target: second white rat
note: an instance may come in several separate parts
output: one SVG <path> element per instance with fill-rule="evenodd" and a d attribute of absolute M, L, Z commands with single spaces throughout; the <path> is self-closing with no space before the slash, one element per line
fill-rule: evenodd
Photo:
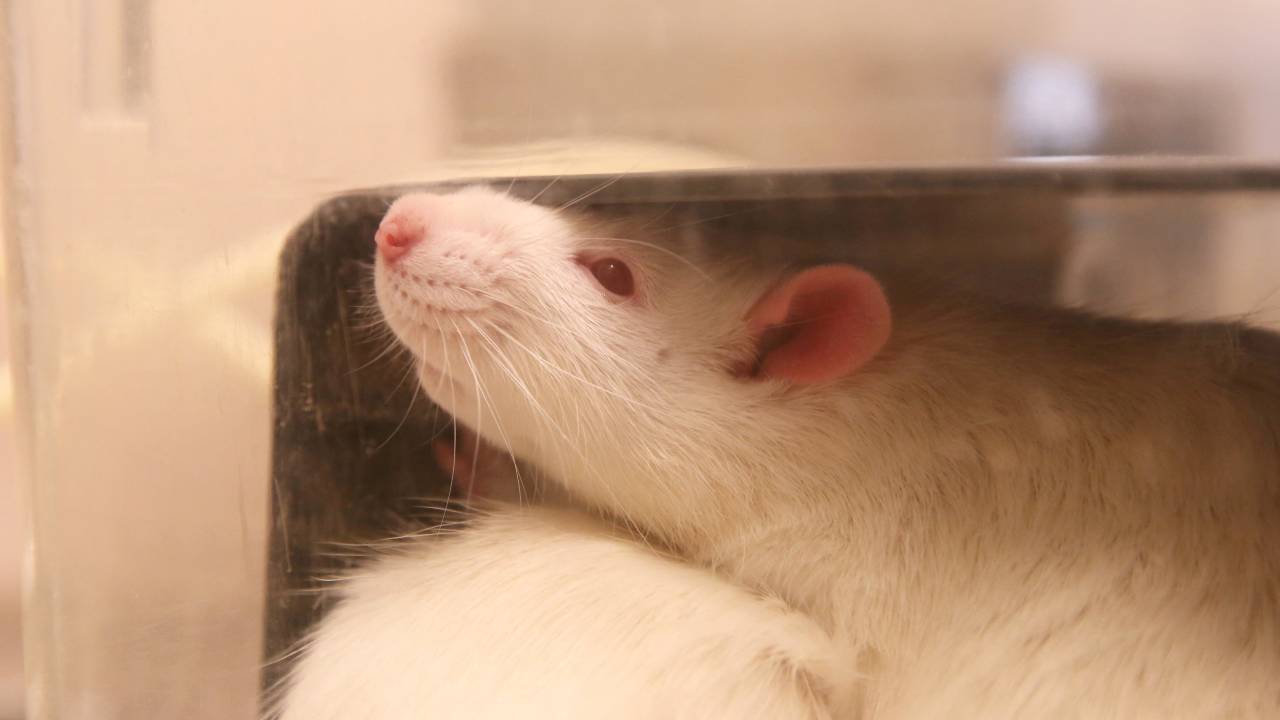
<path fill-rule="evenodd" d="M 572 511 L 506 506 L 471 514 L 470 527 L 446 537 L 425 536 L 400 545 L 340 584 L 340 602 L 309 636 L 270 716 L 278 720 L 472 720 L 538 719 L 813 720 L 848 716 L 858 683 L 846 672 L 852 662 L 817 624 L 779 602 L 738 588 L 705 571 L 677 563 L 585 516 Z"/>

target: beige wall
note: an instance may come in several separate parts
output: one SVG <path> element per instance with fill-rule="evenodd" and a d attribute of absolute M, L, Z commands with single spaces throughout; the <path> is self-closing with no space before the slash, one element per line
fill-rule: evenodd
<path fill-rule="evenodd" d="M 630 0 L 611 3 L 407 0 L 355 6 L 336 2 L 151 2 L 150 91 L 135 105 L 116 69 L 128 54 L 111 19 L 127 16 L 128 1 L 28 2 L 13 3 L 19 75 L 18 266 L 29 302 L 16 369 L 32 391 L 29 499 L 37 521 L 33 708 L 41 718 L 250 717 L 253 713 L 268 474 L 270 336 L 275 255 L 287 227 L 328 194 L 348 187 L 449 173 L 442 159 L 487 146 L 571 136 L 624 136 L 629 142 L 566 145 L 572 152 L 540 156 L 547 146 L 492 154 L 467 169 L 501 166 L 516 173 L 643 169 L 713 164 L 847 164 L 992 158 L 1000 154 L 999 79 L 1003 67 L 1024 53 L 1049 51 L 1076 57 L 1105 76 L 1163 87 L 1213 87 L 1228 99 L 1223 151 L 1280 155 L 1277 45 L 1266 30 L 1280 26 L 1280 5 L 1268 0 L 1187 0 L 934 3 L 932 8 L 889 0 L 744 1 Z M 11 628 L 16 558 L 11 518 L 0 514 L 0 622 Z M 0 675 L 12 676 L 12 635 L 0 636 Z M 1160 123 L 1160 117 L 1117 105 L 1135 123 Z M 1222 266 L 1256 268 L 1246 257 Z"/>
<path fill-rule="evenodd" d="M 13 398 L 9 358 L 9 334 L 3 331 L 0 335 L 0 718 L 16 720 L 23 714 L 24 698 L 20 618 L 21 597 L 20 588 L 24 530 L 14 453 Z M 0 251 L 11 234 L 6 221 L 10 216 L 8 172 L 4 170 L 12 163 L 10 139 L 9 68 L 7 55 L 0 55 Z M 4 266 L 0 264 L 0 318 L 7 318 L 9 290 Z M 0 38 L 6 35 L 7 23 L 0 17 Z"/>

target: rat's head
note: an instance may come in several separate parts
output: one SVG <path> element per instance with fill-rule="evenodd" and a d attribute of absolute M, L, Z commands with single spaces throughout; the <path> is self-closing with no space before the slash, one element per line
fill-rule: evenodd
<path fill-rule="evenodd" d="M 825 265 L 787 274 L 751 271 L 681 255 L 620 224 L 535 206 L 480 187 L 445 195 L 408 194 L 391 205 L 377 232 L 376 291 L 387 324 L 419 360 L 422 386 L 434 400 L 488 439 L 546 465 L 570 481 L 591 466 L 603 471 L 600 460 L 626 464 L 619 451 L 665 464 L 694 442 L 711 448 L 748 441 L 743 427 L 760 426 L 760 434 L 771 433 L 770 413 L 784 424 L 787 411 L 812 412 L 830 385 L 852 375 L 881 349 L 889 335 L 889 309 L 879 285 L 862 271 L 847 265 Z"/>

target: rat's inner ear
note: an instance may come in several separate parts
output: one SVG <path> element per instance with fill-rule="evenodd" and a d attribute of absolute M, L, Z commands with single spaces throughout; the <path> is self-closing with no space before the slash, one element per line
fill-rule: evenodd
<path fill-rule="evenodd" d="M 757 360 L 746 376 L 781 379 L 800 384 L 818 383 L 837 379 L 853 373 L 876 355 L 888 340 L 891 328 L 891 314 L 888 302 L 879 283 L 864 271 L 850 265 L 826 265 L 807 269 L 786 279 L 759 299 L 747 316 L 748 331 L 755 344 Z"/>

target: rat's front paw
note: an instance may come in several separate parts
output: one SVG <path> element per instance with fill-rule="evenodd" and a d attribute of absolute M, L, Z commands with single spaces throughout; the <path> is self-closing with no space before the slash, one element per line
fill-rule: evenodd
<path fill-rule="evenodd" d="M 450 496 L 467 500 L 480 498 L 516 502 L 527 499 L 523 481 L 523 474 L 510 454 L 486 442 L 470 429 L 456 422 L 443 436 L 432 443 L 434 460 L 451 479 L 451 489 Z"/>

